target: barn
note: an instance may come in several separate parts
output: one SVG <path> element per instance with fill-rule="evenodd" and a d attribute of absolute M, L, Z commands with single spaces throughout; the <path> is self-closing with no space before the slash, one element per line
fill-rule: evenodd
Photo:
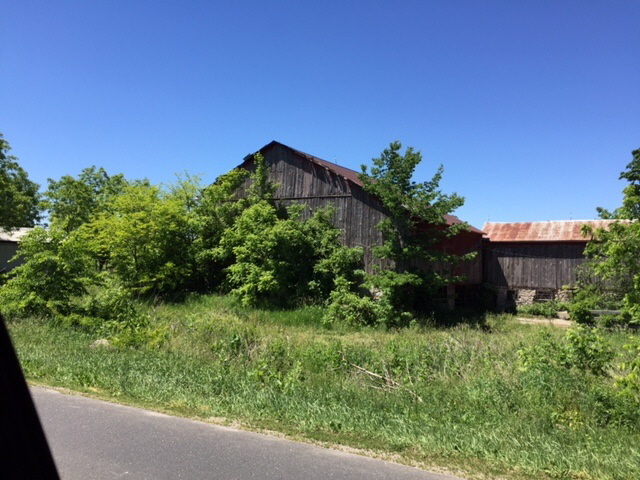
<path fill-rule="evenodd" d="M 268 167 L 270 179 L 276 186 L 275 201 L 286 206 L 296 202 L 308 206 L 307 213 L 316 209 L 331 205 L 335 210 L 334 225 L 341 230 L 343 244 L 350 247 L 362 246 L 365 253 L 365 269 L 370 272 L 377 262 L 372 253 L 372 247 L 381 244 L 383 240 L 381 232 L 375 227 L 386 217 L 385 208 L 378 200 L 364 191 L 358 172 L 289 147 L 273 140 L 256 152 L 262 154 Z M 471 226 L 467 231 L 448 239 L 443 247 L 448 253 L 462 254 L 474 251 L 478 253 L 476 259 L 456 268 L 455 273 L 464 275 L 465 280 L 458 285 L 479 285 L 482 280 L 480 252 L 482 243 L 482 232 Z M 255 170 L 254 152 L 245 157 L 240 167 L 251 171 Z M 444 218 L 447 225 L 462 223 L 456 216 L 448 215 Z M 445 266 L 452 270 L 453 266 Z"/>
<path fill-rule="evenodd" d="M 564 221 L 521 222 L 488 222 L 484 224 L 485 239 L 483 246 L 483 281 L 497 288 L 498 295 L 497 302 L 500 307 L 510 307 L 552 300 L 565 301 L 569 299 L 572 287 L 576 281 L 576 268 L 585 261 L 584 250 L 589 239 L 583 236 L 581 230 L 585 223 L 594 229 L 607 227 L 613 220 L 570 220 Z"/>
<path fill-rule="evenodd" d="M 32 228 L 28 228 L 21 228 L 8 232 L 4 230 L 0 230 L 0 273 L 6 273 L 22 263 L 18 260 L 12 262 L 11 260 L 17 253 L 20 241 L 22 237 L 32 230 Z"/>

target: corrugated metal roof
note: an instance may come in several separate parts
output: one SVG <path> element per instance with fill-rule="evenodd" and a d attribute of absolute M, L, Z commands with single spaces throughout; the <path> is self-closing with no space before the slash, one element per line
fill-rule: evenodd
<path fill-rule="evenodd" d="M 30 232 L 34 228 L 27 227 L 23 227 L 10 232 L 0 229 L 0 241 L 11 242 L 19 242 L 23 236 Z"/>
<path fill-rule="evenodd" d="M 584 237 L 581 232 L 582 225 L 589 224 L 593 229 L 602 228 L 607 228 L 614 220 L 570 220 L 568 221 L 550 221 L 528 222 L 486 222 L 483 227 L 485 234 L 485 238 L 489 238 L 491 242 L 586 242 L 590 239 Z"/>
<path fill-rule="evenodd" d="M 315 163 L 328 169 L 334 173 L 342 177 L 360 187 L 363 187 L 363 183 L 359 177 L 360 173 L 356 171 L 319 158 L 288 146 L 274 140 L 260 149 L 259 152 L 275 145 L 279 145 L 292 151 L 302 157 L 313 163 Z M 443 215 L 447 225 L 459 224 L 463 223 L 456 215 Z M 468 229 L 472 232 L 482 234 L 484 232 L 470 225 Z M 252 158 L 253 154 L 249 154 L 243 159 L 246 161 Z"/>

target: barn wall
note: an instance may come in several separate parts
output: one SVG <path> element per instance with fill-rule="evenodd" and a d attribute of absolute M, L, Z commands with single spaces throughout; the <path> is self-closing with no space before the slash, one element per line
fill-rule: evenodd
<path fill-rule="evenodd" d="M 0 273 L 3 273 L 9 271 L 24 262 L 19 261 L 10 262 L 11 258 L 15 255 L 18 249 L 18 242 L 0 241 Z"/>
<path fill-rule="evenodd" d="M 302 216 L 308 216 L 319 208 L 330 206 L 334 209 L 333 223 L 341 232 L 341 240 L 344 245 L 351 247 L 363 247 L 365 254 L 365 267 L 369 272 L 379 261 L 373 258 L 371 247 L 382 243 L 382 234 L 376 227 L 385 216 L 384 210 L 379 203 L 364 192 L 361 187 L 355 185 L 326 168 L 301 158 L 289 149 L 277 145 L 262 153 L 268 166 L 270 179 L 277 187 L 274 197 L 281 204 L 287 206 L 297 203 L 301 203 L 307 206 Z M 244 165 L 249 170 L 254 170 L 254 163 L 250 161 Z M 243 190 L 248 189 L 248 181 Z"/>
<path fill-rule="evenodd" d="M 383 244 L 383 236 L 376 227 L 386 217 L 385 210 L 379 202 L 368 194 L 359 186 L 352 183 L 323 166 L 302 158 L 290 149 L 277 144 L 261 151 L 268 167 L 271 181 L 277 185 L 274 199 L 287 206 L 296 203 L 306 204 L 305 216 L 318 209 L 329 205 L 334 208 L 334 224 L 342 233 L 342 244 L 351 247 L 363 247 L 365 254 L 365 269 L 371 273 L 375 264 L 387 267 L 392 264 L 381 265 L 381 261 L 373 258 L 372 247 Z M 478 284 L 482 281 L 481 234 L 467 233 L 449 240 L 456 253 L 479 252 L 475 259 L 458 267 L 454 273 L 466 276 L 463 284 Z M 253 160 L 249 160 L 242 166 L 253 172 L 255 168 Z M 441 269 L 452 270 L 451 265 L 441 265 Z M 248 180 L 242 189 L 245 193 L 249 185 Z M 426 264 L 424 268 L 432 268 Z"/>
<path fill-rule="evenodd" d="M 479 285 L 482 281 L 482 239 L 481 235 L 473 232 L 462 232 L 454 237 L 448 238 L 440 247 L 445 253 L 460 255 L 475 252 L 476 254 L 473 259 L 466 261 L 462 261 L 454 265 L 449 263 L 439 263 L 435 265 L 429 263 L 422 259 L 418 259 L 412 262 L 413 266 L 424 269 L 434 268 L 440 273 L 454 276 L 458 276 L 463 279 L 457 285 Z"/>
<path fill-rule="evenodd" d="M 484 282 L 499 287 L 541 289 L 560 289 L 564 286 L 574 284 L 576 280 L 575 271 L 576 267 L 584 262 L 585 243 L 507 243 L 485 242 L 483 250 L 483 274 Z"/>

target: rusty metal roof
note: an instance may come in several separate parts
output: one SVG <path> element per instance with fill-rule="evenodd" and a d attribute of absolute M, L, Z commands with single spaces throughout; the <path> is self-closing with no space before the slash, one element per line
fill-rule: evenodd
<path fill-rule="evenodd" d="M 588 242 L 589 238 L 585 238 L 581 232 L 582 225 L 589 224 L 593 229 L 602 228 L 607 228 L 615 220 L 570 220 L 568 221 L 511 222 L 486 222 L 483 227 L 484 235 L 492 242 Z"/>
<path fill-rule="evenodd" d="M 275 145 L 279 145 L 292 151 L 299 156 L 306 159 L 311 162 L 319 165 L 346 179 L 348 181 L 360 187 L 363 187 L 363 183 L 359 177 L 360 173 L 356 171 L 319 158 L 283 144 L 274 140 L 260 149 L 260 152 Z M 456 215 L 443 215 L 447 225 L 450 225 L 463 223 Z M 480 234 L 483 234 L 484 232 L 470 225 L 469 226 L 469 231 Z M 243 159 L 246 161 L 251 158 L 252 158 L 253 154 L 249 154 Z"/>

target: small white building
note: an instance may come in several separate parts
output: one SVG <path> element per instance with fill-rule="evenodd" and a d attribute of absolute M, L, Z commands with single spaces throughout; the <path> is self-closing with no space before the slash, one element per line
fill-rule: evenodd
<path fill-rule="evenodd" d="M 21 262 L 18 260 L 10 261 L 16 255 L 21 239 L 33 229 L 25 226 L 25 228 L 21 228 L 8 232 L 0 229 L 0 273 L 5 273 L 20 265 Z"/>

